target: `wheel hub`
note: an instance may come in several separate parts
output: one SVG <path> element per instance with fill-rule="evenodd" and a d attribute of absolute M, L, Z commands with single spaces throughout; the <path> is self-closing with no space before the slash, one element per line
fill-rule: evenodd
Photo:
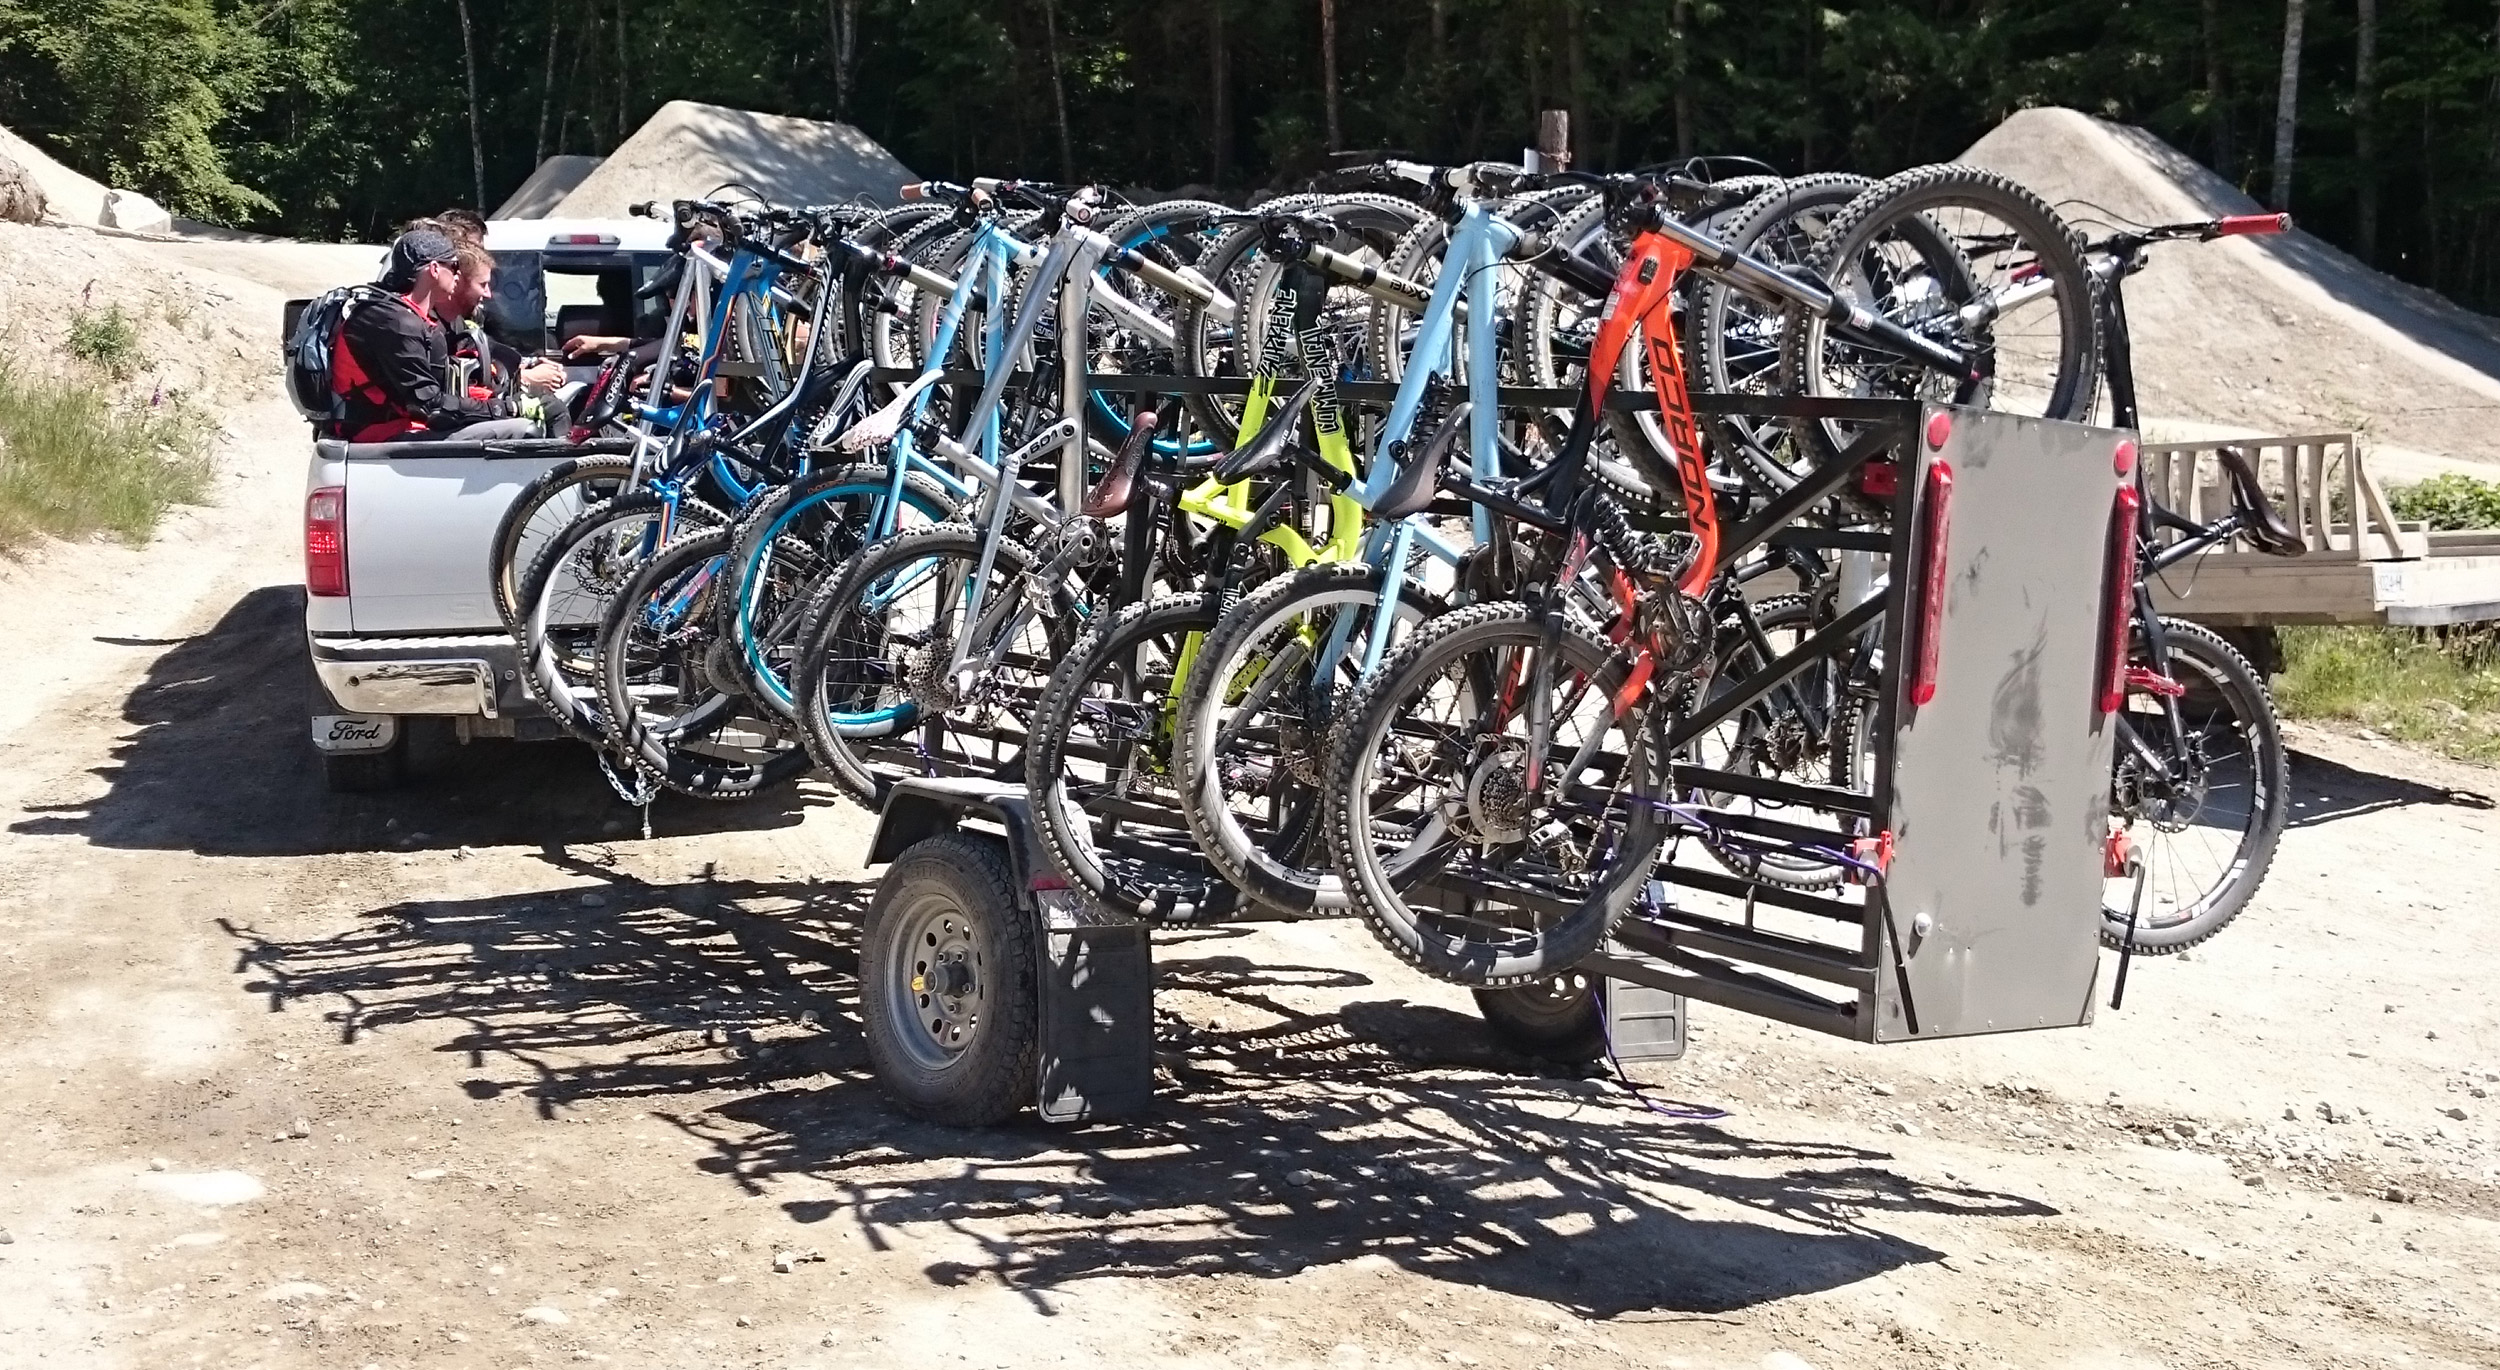
<path fill-rule="evenodd" d="M 925 710 L 943 712 L 952 708 L 958 701 L 954 684 L 946 667 L 951 654 L 951 644 L 940 643 L 925 649 L 900 651 L 903 680 L 912 701 Z"/>
<path fill-rule="evenodd" d="M 1491 844 L 1515 843 L 1526 839 L 1530 804 L 1525 777 L 1525 754 L 1515 749 L 1496 753 L 1479 763 L 1469 777 L 1466 795 L 1467 815 L 1478 840 Z"/>
<path fill-rule="evenodd" d="M 2112 796 L 2123 813 L 2153 825 L 2159 831 L 2175 834 L 2188 830 L 2202 814 L 2210 789 L 2209 767 L 2200 747 L 2192 747 L 2187 756 L 2167 759 L 2159 771 L 2150 771 L 2135 762 L 2121 767 Z"/>
<path fill-rule="evenodd" d="M 981 974 L 981 958 L 970 920 L 952 904 L 939 903 L 927 909 L 912 924 L 900 963 L 913 1031 L 905 1050 L 930 1065 L 941 1065 L 963 1054 L 978 1032 L 986 1006 L 986 986 Z"/>

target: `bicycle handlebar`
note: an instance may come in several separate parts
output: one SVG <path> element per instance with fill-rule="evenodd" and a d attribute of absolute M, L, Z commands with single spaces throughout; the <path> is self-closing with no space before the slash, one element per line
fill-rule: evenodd
<path fill-rule="evenodd" d="M 2287 212 L 2263 214 L 2226 216 L 2211 222 L 2209 236 L 2268 236 L 2290 232 L 2293 217 Z"/>

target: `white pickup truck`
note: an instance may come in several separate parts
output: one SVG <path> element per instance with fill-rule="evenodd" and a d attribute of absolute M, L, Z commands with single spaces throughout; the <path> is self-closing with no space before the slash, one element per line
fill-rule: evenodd
<path fill-rule="evenodd" d="M 308 473 L 304 521 L 310 733 L 331 790 L 385 789 L 403 776 L 412 733 L 465 743 L 476 738 L 554 738 L 561 732 L 535 705 L 493 601 L 488 560 L 495 529 L 518 492 L 559 458 L 546 443 L 348 443 L 317 439 Z M 633 336 L 656 332 L 661 321 L 635 293 L 667 265 L 666 226 L 652 221 L 490 221 L 487 244 L 498 260 L 486 321 L 493 335 L 525 352 L 551 348 L 578 334 Z"/>

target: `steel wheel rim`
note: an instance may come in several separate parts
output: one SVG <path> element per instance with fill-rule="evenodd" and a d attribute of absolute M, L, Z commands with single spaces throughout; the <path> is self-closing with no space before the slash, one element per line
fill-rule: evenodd
<path fill-rule="evenodd" d="M 972 919 L 953 897 L 933 889 L 914 897 L 898 921 L 901 937 L 891 961 L 889 992 L 898 1009 L 897 1046 L 916 1067 L 933 1072 L 951 1069 L 976 1043 L 988 1019 L 988 981 L 984 951 Z"/>

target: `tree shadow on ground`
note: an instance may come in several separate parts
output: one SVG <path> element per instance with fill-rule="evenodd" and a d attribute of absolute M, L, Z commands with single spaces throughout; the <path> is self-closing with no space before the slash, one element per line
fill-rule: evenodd
<path fill-rule="evenodd" d="M 104 847 L 189 850 L 206 855 L 268 856 L 616 841 L 639 833 L 641 814 L 618 798 L 602 777 L 590 749 L 571 741 L 521 743 L 493 740 L 430 749 L 421 772 L 396 791 L 374 794 L 329 794 L 308 736 L 302 587 L 273 585 L 246 593 L 204 634 L 174 642 L 123 702 L 122 715 L 132 728 L 93 771 L 108 787 L 92 800 L 29 805 L 9 831 L 29 835 L 74 835 Z M 655 837 L 797 824 L 807 806 L 838 801 L 821 786 L 788 786 L 746 802 L 719 803 L 663 794 L 650 811 Z"/>
<path fill-rule="evenodd" d="M 2290 807 L 2286 827 L 2303 828 L 2389 809 L 2423 805 L 2440 805 L 2488 809 L 2495 803 L 2490 797 L 2471 791 L 2436 786 L 2362 770 L 2294 749 L 2287 752 Z"/>
<path fill-rule="evenodd" d="M 585 909 L 577 886 L 493 899 L 410 901 L 375 910 L 354 934 L 291 943 L 235 926 L 246 987 L 279 1002 L 318 1005 L 346 1041 L 379 1028 L 438 1034 L 474 1096 L 521 1092 L 547 1117 L 592 1100 L 638 1103 L 708 1146 L 696 1167 L 755 1195 L 783 1192 L 797 1242 L 812 1223 L 852 1222 L 874 1245 L 945 1230 L 982 1254 L 928 1266 L 934 1285 L 997 1281 L 1049 1307 L 1054 1291 L 1092 1277 L 1272 1276 L 1373 1255 L 1430 1278 L 1535 1297 L 1586 1316 L 1713 1314 L 1860 1280 L 1942 1254 L 1885 1229 L 1887 1219 L 1914 1214 L 1996 1219 L 2052 1214 L 2038 1199 L 1973 1186 L 1928 1184 L 1895 1172 L 1886 1153 L 1649 1112 L 1618 1086 L 1520 1058 L 1494 1043 L 1475 1017 L 1383 997 L 1309 1006 L 1371 988 L 1367 977 L 1338 967 L 1262 964 L 1199 932 L 1163 942 L 1158 985 L 1264 1009 L 1275 1020 L 1253 1030 L 1212 1030 L 1158 1015 L 1159 1098 L 1145 1116 L 1077 1128 L 948 1129 L 903 1116 L 871 1078 L 857 1020 L 855 936 L 871 890 L 864 882 L 806 884 L 727 881 L 656 885 L 616 876 Z"/>

